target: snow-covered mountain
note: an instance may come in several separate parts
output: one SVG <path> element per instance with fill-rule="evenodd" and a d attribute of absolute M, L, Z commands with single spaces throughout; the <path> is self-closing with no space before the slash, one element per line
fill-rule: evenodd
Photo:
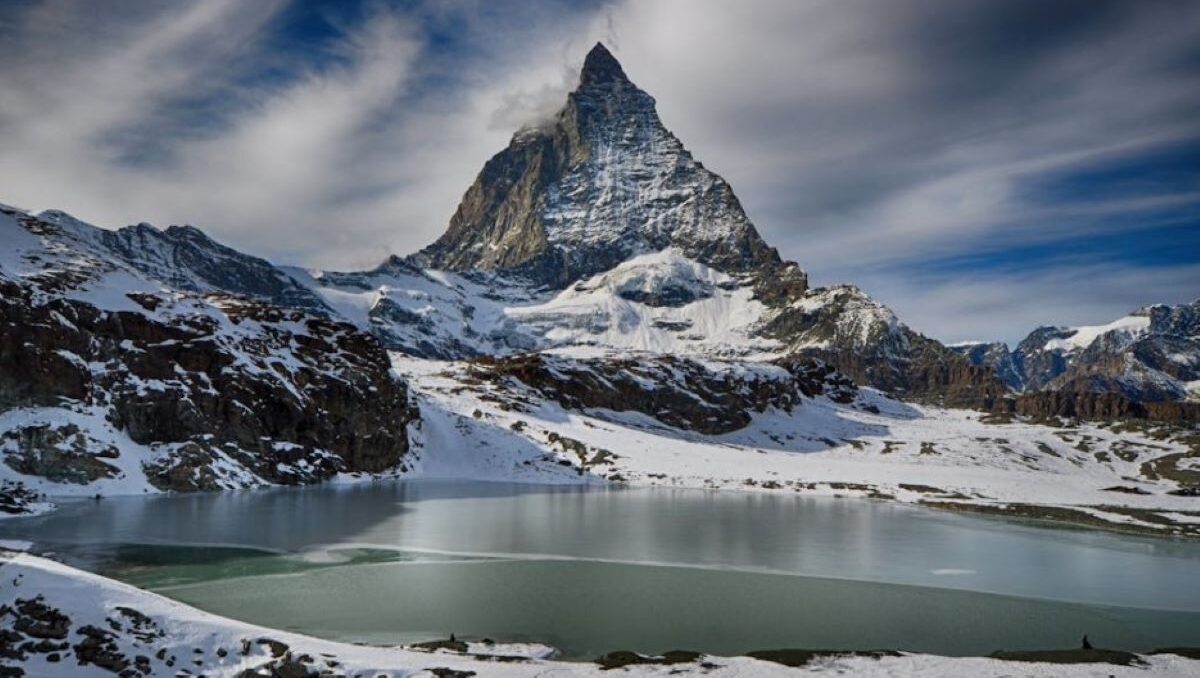
<path fill-rule="evenodd" d="M 994 367 L 1014 389 L 1021 391 L 1045 390 L 1079 392 L 1118 393 L 1136 401 L 1200 400 L 1200 299 L 1189 304 L 1148 306 L 1104 325 L 1073 327 L 1038 327 L 1011 351 L 1004 344 L 974 344 L 955 347 L 975 364 Z"/>
<path fill-rule="evenodd" d="M 659 119 L 653 98 L 633 84 L 608 50 L 598 43 L 586 56 L 578 86 L 552 120 L 517 131 L 508 147 L 490 159 L 465 195 L 444 236 L 413 258 L 425 267 L 456 271 L 496 270 L 517 274 L 557 289 L 612 268 L 631 257 L 674 247 L 688 258 L 730 273 L 768 272 L 786 275 L 790 283 L 803 292 L 806 277 L 795 265 L 785 267 L 777 252 L 762 240 L 726 182 L 695 160 Z"/>
<path fill-rule="evenodd" d="M 310 482 L 348 471 L 379 472 L 399 465 L 408 448 L 406 427 L 410 417 L 404 384 L 392 374 L 388 357 L 375 338 L 328 314 L 318 297 L 267 262 L 218 245 L 195 229 L 182 227 L 160 231 L 144 224 L 113 232 L 87 225 L 57 211 L 35 216 L 0 205 L 0 428 L 0 449 L 7 474 L 13 472 L 30 488 L 55 494 L 140 492 L 152 489 L 190 490 Z"/>
<path fill-rule="evenodd" d="M 805 272 L 762 240 L 727 182 L 702 166 L 658 119 L 654 99 L 631 82 L 609 51 L 598 43 L 587 56 L 577 87 L 551 121 L 517 131 L 508 147 L 490 159 L 466 193 L 444 236 L 411 258 L 393 257 L 373 271 L 361 273 L 294 272 L 330 305 L 373 331 L 391 349 L 423 357 L 455 358 L 570 346 L 590 346 L 727 358 L 771 359 L 802 354 L 822 358 L 862 383 L 907 396 L 988 407 L 1007 390 L 990 370 L 977 368 L 956 353 L 910 329 L 889 310 L 852 285 L 810 290 Z"/>
<path fill-rule="evenodd" d="M 61 211 L 49 210 L 37 215 L 37 220 L 54 226 L 54 238 L 59 247 L 89 253 L 95 258 L 112 261 L 132 269 L 143 276 L 177 290 L 199 293 L 230 293 L 248 297 L 265 303 L 323 313 L 328 310 L 319 297 L 265 260 L 236 251 L 214 241 L 197 228 L 190 226 L 172 226 L 162 231 L 145 223 L 114 230 L 102 229 L 80 221 Z"/>

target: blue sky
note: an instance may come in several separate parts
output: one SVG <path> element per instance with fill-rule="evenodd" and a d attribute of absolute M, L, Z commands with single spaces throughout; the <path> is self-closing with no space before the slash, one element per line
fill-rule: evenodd
<path fill-rule="evenodd" d="M 285 263 L 331 268 L 365 268 L 392 252 L 411 253 L 439 235 L 476 172 L 519 126 L 553 112 L 571 87 L 584 54 L 597 39 L 607 42 L 634 81 L 656 97 L 663 120 L 704 163 L 728 179 L 764 236 L 820 283 L 854 282 L 890 305 L 912 326 L 947 342 L 977 337 L 1016 340 L 1035 325 L 1101 323 L 1146 303 L 1190 301 L 1200 295 L 1200 4 L 1182 1 L 894 0 L 684 0 L 316 2 L 212 0 L 194 3 L 44 0 L 0 5 L 0 201 L 33 209 L 60 208 L 100 225 L 193 223 L 233 246 Z"/>

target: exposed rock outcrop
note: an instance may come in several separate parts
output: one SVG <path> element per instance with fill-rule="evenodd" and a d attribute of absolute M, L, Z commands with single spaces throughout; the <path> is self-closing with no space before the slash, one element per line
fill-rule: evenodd
<path fill-rule="evenodd" d="M 899 321 L 892 311 L 852 286 L 813 289 L 784 308 L 765 325 L 763 333 L 784 342 L 790 351 L 820 358 L 844 373 L 859 384 L 872 386 L 902 397 L 960 407 L 988 407 L 1008 390 L 992 369 L 971 365 L 969 361 L 943 345 L 916 332 Z"/>
<path fill-rule="evenodd" d="M 788 411 L 801 405 L 804 399 L 825 395 L 836 402 L 851 403 L 858 397 L 855 385 L 832 368 L 814 359 L 789 359 L 774 365 L 727 365 L 722 368 L 679 357 L 567 359 L 536 353 L 499 358 L 481 358 L 472 362 L 472 377 L 488 380 L 512 379 L 567 408 L 578 410 L 600 409 L 621 412 L 638 412 L 673 427 L 708 434 L 728 433 L 748 426 L 753 415 L 771 408 Z"/>
<path fill-rule="evenodd" d="M 1024 387 L 1024 377 L 1014 358 L 1013 354 L 1005 342 L 979 342 L 954 344 L 946 347 L 965 358 L 971 365 L 989 367 L 996 372 L 997 377 L 1001 379 L 1010 390 L 1021 391 Z"/>
<path fill-rule="evenodd" d="M 1118 392 L 1093 391 L 1089 390 L 1076 391 L 1047 389 L 1020 394 L 997 400 L 993 408 L 995 411 L 1018 414 L 1040 420 L 1051 418 L 1061 418 L 1091 420 L 1139 419 L 1172 423 L 1189 424 L 1200 422 L 1200 403 L 1175 401 L 1136 401 Z"/>

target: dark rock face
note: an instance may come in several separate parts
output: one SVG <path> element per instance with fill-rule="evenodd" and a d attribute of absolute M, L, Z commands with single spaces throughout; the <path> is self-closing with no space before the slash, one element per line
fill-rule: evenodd
<path fill-rule="evenodd" d="M 988 367 L 995 371 L 998 377 L 1013 391 L 1021 391 L 1024 387 L 1024 378 L 1022 372 L 1017 366 L 1012 353 L 1009 349 L 1008 345 L 1002 342 L 963 344 L 947 347 L 962 356 L 972 365 Z"/>
<path fill-rule="evenodd" d="M 121 471 L 103 460 L 118 458 L 120 453 L 116 447 L 91 439 L 75 425 L 69 424 L 57 427 L 42 424 L 28 426 L 4 432 L 0 436 L 7 448 L 12 447 L 4 457 L 4 463 L 22 474 L 44 477 L 52 481 L 63 483 L 86 484 L 102 478 L 117 477 Z"/>
<path fill-rule="evenodd" d="M 634 290 L 622 290 L 617 293 L 621 298 L 654 307 L 681 307 L 703 298 L 711 297 L 711 292 L 700 292 L 695 287 L 683 284 L 668 284 L 654 291 Z"/>
<path fill-rule="evenodd" d="M 1053 340 L 1066 338 L 1072 335 L 1073 331 L 1067 328 L 1055 327 L 1041 327 L 1036 329 L 1018 344 L 1013 354 L 1013 363 L 1021 375 L 1023 388 L 1034 390 L 1042 388 L 1066 370 L 1067 363 L 1063 353 L 1043 350 L 1047 343 Z"/>
<path fill-rule="evenodd" d="M 569 409 L 602 409 L 640 412 L 672 427 L 708 434 L 726 433 L 743 428 L 750 423 L 753 414 L 763 412 L 772 407 L 788 411 L 801 405 L 803 399 L 824 395 L 837 402 L 848 403 L 856 400 L 857 391 L 852 382 L 821 362 L 809 359 L 790 360 L 779 363 L 774 370 L 718 371 L 687 359 L 668 356 L 642 359 L 606 358 L 570 360 L 539 354 L 528 354 L 501 358 L 482 358 L 472 363 L 473 377 L 488 380 L 512 379 Z"/>
<path fill-rule="evenodd" d="M 109 310 L 59 295 L 61 287 L 87 283 L 90 271 L 74 271 L 69 278 L 10 280 L 0 276 L 0 411 L 20 407 L 56 408 L 82 422 L 99 410 L 107 424 L 156 453 L 144 466 L 148 479 L 162 489 L 199 490 L 269 483 L 293 484 L 317 481 L 342 471 L 378 472 L 398 466 L 408 448 L 406 426 L 414 417 L 404 384 L 392 374 L 389 359 L 377 340 L 348 324 L 293 308 L 281 308 L 244 297 L 166 292 L 128 295 L 140 310 Z M 56 425 L 34 422 L 2 432 L 0 446 L 3 462 L 19 472 L 65 483 L 84 483 L 118 475 L 121 450 L 73 424 Z M 50 232 L 55 226 L 24 216 L 30 226 Z"/>
<path fill-rule="evenodd" d="M 18 599 L 10 613 L 15 619 L 13 626 L 14 630 L 30 637 L 42 640 L 60 640 L 66 638 L 70 625 L 70 618 L 57 610 L 47 605 L 39 597 L 31 599 Z"/>
<path fill-rule="evenodd" d="M 1182 304 L 1174 306 L 1162 305 L 1153 306 L 1148 309 L 1150 320 L 1150 332 L 1154 334 L 1178 337 L 1194 337 L 1200 335 L 1200 299 L 1188 304 Z"/>
<path fill-rule="evenodd" d="M 859 384 L 869 385 L 902 398 L 952 407 L 987 408 L 1006 394 L 1007 388 L 991 368 L 971 365 L 962 357 L 954 354 L 938 342 L 914 333 L 909 338 L 910 350 L 900 357 L 847 350 L 834 351 L 815 349 L 805 352 L 823 359 Z"/>
<path fill-rule="evenodd" d="M 38 494 L 24 486 L 24 484 L 4 481 L 0 483 L 0 513 L 11 515 L 17 515 L 31 513 L 34 505 L 39 498 Z"/>
<path fill-rule="evenodd" d="M 727 183 L 697 162 L 658 119 L 653 98 L 630 82 L 613 56 L 600 44 L 587 55 L 578 87 L 552 121 L 518 131 L 507 148 L 488 161 L 453 216 L 446 234 L 415 257 L 421 264 L 454 271 L 493 270 L 520 274 L 539 284 L 560 288 L 590 275 L 608 270 L 636 253 L 678 246 L 688 257 L 730 273 L 773 270 L 783 266 L 776 251 L 762 241 Z M 794 285 L 804 286 L 804 275 L 795 268 L 788 273 Z"/>
<path fill-rule="evenodd" d="M 1171 401 L 1135 401 L 1118 392 L 1085 390 L 1081 391 L 1057 390 L 1042 390 L 1017 395 L 1013 397 L 998 400 L 993 408 L 995 411 L 1017 414 L 1037 419 L 1057 418 L 1092 420 L 1141 419 L 1173 423 L 1194 424 L 1200 421 L 1200 403 Z"/>

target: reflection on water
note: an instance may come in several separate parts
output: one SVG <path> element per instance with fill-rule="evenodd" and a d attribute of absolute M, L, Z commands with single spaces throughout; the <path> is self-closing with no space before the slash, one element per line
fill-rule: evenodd
<path fill-rule="evenodd" d="M 947 652 L 974 652 L 1006 647 L 1060 646 L 1088 630 L 1141 649 L 1172 643 L 1200 644 L 1200 587 L 1193 585 L 1200 568 L 1200 544 L 1127 537 L 1094 531 L 1049 529 L 876 502 L 697 490 L 576 488 L 468 482 L 411 481 L 198 495 L 117 498 L 79 502 L 46 517 L 0 522 L 0 538 L 24 538 L 73 562 L 233 617 L 335 637 L 389 642 L 450 632 L 556 641 L 579 653 L 625 646 L 659 651 L 677 645 L 713 651 L 737 651 L 773 645 L 894 646 Z M 638 614 L 662 620 L 658 634 L 640 628 Z M 981 591 L 1044 599 L 1036 601 L 981 595 Z M 1146 610 L 1100 610 L 1097 605 L 1138 607 Z M 731 617 L 738 617 L 741 631 L 729 627 Z M 392 603 L 379 611 L 380 595 Z"/>

